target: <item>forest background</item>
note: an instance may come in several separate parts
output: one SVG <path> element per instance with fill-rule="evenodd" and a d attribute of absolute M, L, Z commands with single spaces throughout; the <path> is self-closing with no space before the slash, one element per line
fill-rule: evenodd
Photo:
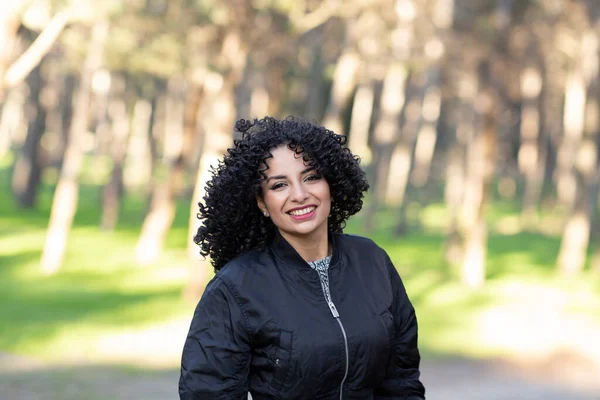
<path fill-rule="evenodd" d="M 363 209 L 349 224 L 346 231 L 372 237 L 390 253 L 418 312 L 424 379 L 431 399 L 598 399 L 600 395 L 600 224 L 597 217 L 600 170 L 600 6 L 593 0 L 5 0 L 0 3 L 0 345 L 0 393 L 11 399 L 60 399 L 175 398 L 179 356 L 193 309 L 213 271 L 191 240 L 197 227 L 196 212 L 211 167 L 233 141 L 233 124 L 238 118 L 293 115 L 312 120 L 349 137 L 349 148 L 361 157 L 372 185 Z"/>

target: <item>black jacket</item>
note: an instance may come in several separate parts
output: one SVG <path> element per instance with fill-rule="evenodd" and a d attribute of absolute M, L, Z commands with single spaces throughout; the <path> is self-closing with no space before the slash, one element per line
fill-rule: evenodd
<path fill-rule="evenodd" d="M 333 254 L 329 269 L 329 283 L 333 305 L 327 304 L 318 275 L 279 234 L 267 250 L 248 252 L 230 262 L 218 272 L 208 285 L 196 309 L 183 351 L 179 393 L 181 399 L 246 399 L 249 391 L 254 400 L 271 399 L 382 399 L 424 400 L 424 388 L 419 379 L 419 353 L 417 347 L 417 321 L 401 280 L 385 251 L 368 239 L 350 235 L 332 235 Z"/>

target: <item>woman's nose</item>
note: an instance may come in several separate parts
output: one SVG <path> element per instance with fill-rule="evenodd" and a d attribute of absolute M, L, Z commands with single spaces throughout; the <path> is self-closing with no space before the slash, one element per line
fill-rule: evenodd
<path fill-rule="evenodd" d="M 294 201 L 301 202 L 307 199 L 308 197 L 308 193 L 303 186 L 303 185 L 299 184 L 294 186 L 292 193 L 292 200 Z"/>

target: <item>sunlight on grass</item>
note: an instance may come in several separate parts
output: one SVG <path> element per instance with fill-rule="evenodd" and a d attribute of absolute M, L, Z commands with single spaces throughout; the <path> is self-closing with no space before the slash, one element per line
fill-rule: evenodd
<path fill-rule="evenodd" d="M 440 231 L 444 231 L 449 224 L 450 220 L 450 215 L 448 211 L 444 205 L 440 204 L 432 204 L 424 209 L 421 215 L 421 221 L 423 225 L 431 229 Z"/>
<path fill-rule="evenodd" d="M 19 210 L 6 196 L 0 199 L 0 322 L 0 349 L 44 358 L 83 357 L 98 356 L 98 344 L 106 337 L 120 334 L 125 330 L 141 330 L 170 321 L 190 318 L 194 305 L 186 303 L 181 299 L 181 292 L 187 278 L 188 267 L 184 246 L 172 247 L 170 242 L 185 243 L 171 238 L 163 254 L 155 266 L 143 268 L 136 267 L 133 261 L 133 251 L 140 229 L 119 229 L 113 232 L 104 232 L 89 223 L 99 220 L 97 206 L 85 206 L 79 212 L 72 230 L 63 269 L 57 274 L 49 277 L 41 274 L 39 262 L 45 239 L 49 208 L 42 205 L 39 210 Z M 88 190 L 83 188 L 81 199 L 93 197 Z M 184 226 L 179 226 L 172 233 L 188 232 Z M 42 201 L 49 201 L 51 196 L 43 195 Z"/>

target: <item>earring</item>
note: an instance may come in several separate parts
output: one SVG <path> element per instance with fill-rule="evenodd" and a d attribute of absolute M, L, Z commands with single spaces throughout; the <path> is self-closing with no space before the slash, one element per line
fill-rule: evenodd
<path fill-rule="evenodd" d="M 263 213 L 265 217 L 269 217 L 269 216 L 268 212 L 264 211 Z"/>

